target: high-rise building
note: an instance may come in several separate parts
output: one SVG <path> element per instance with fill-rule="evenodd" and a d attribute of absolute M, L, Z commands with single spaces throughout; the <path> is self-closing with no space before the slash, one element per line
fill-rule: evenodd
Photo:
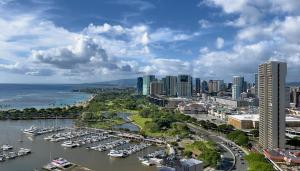
<path fill-rule="evenodd" d="M 244 79 L 244 77 L 240 76 L 233 76 L 232 91 L 232 99 L 235 100 L 240 100 L 240 96 L 243 91 Z"/>
<path fill-rule="evenodd" d="M 177 77 L 175 76 L 166 76 L 166 86 L 165 84 L 166 91 L 166 95 L 169 96 L 176 96 L 177 94 Z"/>
<path fill-rule="evenodd" d="M 142 95 L 143 93 L 143 77 L 138 77 L 137 80 L 137 93 L 136 91 L 137 95 Z"/>
<path fill-rule="evenodd" d="M 265 149 L 272 149 L 279 148 L 283 149 L 285 146 L 285 117 L 286 119 L 285 110 L 285 80 L 287 72 L 287 64 L 283 62 L 272 61 L 259 65 L 258 79 L 259 91 L 258 89 L 259 95 L 259 142 L 261 146 Z"/>
<path fill-rule="evenodd" d="M 150 95 L 153 96 L 159 95 L 163 94 L 163 82 L 160 80 L 154 80 L 156 81 L 151 81 L 150 84 Z"/>
<path fill-rule="evenodd" d="M 290 101 L 295 104 L 295 107 L 300 107 L 300 87 L 291 87 L 290 97 Z"/>
<path fill-rule="evenodd" d="M 233 84 L 232 87 L 232 99 L 235 100 L 240 100 L 241 91 L 241 87 L 235 84 Z"/>
<path fill-rule="evenodd" d="M 255 73 L 255 95 L 258 96 L 258 75 L 259 74 Z"/>
<path fill-rule="evenodd" d="M 202 93 L 209 91 L 208 90 L 208 85 L 207 81 L 203 80 L 201 84 L 201 89 Z"/>
<path fill-rule="evenodd" d="M 200 78 L 196 78 L 195 81 L 196 85 L 196 89 L 194 90 L 196 90 L 196 94 L 199 94 L 201 91 L 201 82 Z"/>
<path fill-rule="evenodd" d="M 222 84 L 224 84 L 223 80 L 209 80 L 208 87 L 208 92 L 211 93 L 216 93 L 220 91 L 221 89 Z"/>
<path fill-rule="evenodd" d="M 224 80 L 216 80 L 217 87 L 216 92 L 223 91 L 224 91 Z"/>
<path fill-rule="evenodd" d="M 153 75 L 147 75 L 143 77 L 143 95 L 150 95 L 150 85 L 151 81 L 154 81 L 155 80 L 155 76 Z"/>
<path fill-rule="evenodd" d="M 188 97 L 192 96 L 192 77 L 188 75 L 178 75 L 177 80 L 177 95 L 180 97 Z"/>

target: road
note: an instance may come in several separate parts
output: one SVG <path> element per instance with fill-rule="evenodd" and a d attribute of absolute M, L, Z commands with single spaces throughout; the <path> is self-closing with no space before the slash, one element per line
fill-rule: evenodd
<path fill-rule="evenodd" d="M 245 155 L 236 145 L 226 141 L 214 133 L 203 129 L 192 124 L 188 123 L 188 127 L 194 132 L 204 139 L 210 140 L 217 143 L 225 151 L 222 153 L 222 157 L 223 155 L 222 161 L 217 168 L 217 170 L 227 171 L 231 170 L 236 171 L 246 171 L 247 169 L 247 165 L 243 158 Z"/>

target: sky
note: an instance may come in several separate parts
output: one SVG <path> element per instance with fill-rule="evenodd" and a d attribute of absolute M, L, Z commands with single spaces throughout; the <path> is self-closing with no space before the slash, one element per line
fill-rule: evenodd
<path fill-rule="evenodd" d="M 160 77 L 166 75 L 189 74 L 195 77 L 199 77 L 203 80 L 214 79 L 223 79 L 227 82 L 231 81 L 233 75 L 242 75 L 248 80 L 253 81 L 258 65 L 270 60 L 287 61 L 288 68 L 287 81 L 300 81 L 300 0 L 294 0 L 136 0 L 0 0 L 0 83 L 83 83 L 132 78 L 148 74 L 154 74 Z"/>

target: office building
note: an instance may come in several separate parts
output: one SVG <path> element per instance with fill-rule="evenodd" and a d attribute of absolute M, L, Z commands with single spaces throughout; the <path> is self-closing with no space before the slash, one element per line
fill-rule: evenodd
<path fill-rule="evenodd" d="M 163 93 L 163 81 L 159 80 L 154 80 L 156 81 L 151 81 L 150 84 L 150 95 L 153 96 L 162 95 Z"/>
<path fill-rule="evenodd" d="M 166 91 L 166 95 L 169 96 L 174 96 L 174 98 L 177 94 L 177 77 L 175 76 L 166 76 L 166 86 L 165 84 Z"/>
<path fill-rule="evenodd" d="M 201 90 L 201 82 L 200 78 L 196 78 L 195 81 L 196 85 L 196 89 L 194 90 L 196 90 L 196 94 L 200 94 Z"/>
<path fill-rule="evenodd" d="M 283 149 L 285 146 L 285 125 L 286 121 L 285 108 L 285 82 L 287 71 L 287 64 L 283 62 L 271 61 L 266 63 L 259 65 L 258 80 L 259 90 L 259 144 L 265 149 L 272 149 L 279 148 Z"/>
<path fill-rule="evenodd" d="M 192 95 L 192 77 L 188 75 L 178 75 L 177 80 L 177 95 L 180 97 L 191 97 Z"/>
<path fill-rule="evenodd" d="M 151 81 L 154 81 L 155 80 L 155 76 L 153 75 L 147 75 L 143 77 L 143 95 L 150 95 L 150 85 Z"/>
<path fill-rule="evenodd" d="M 216 80 L 217 87 L 216 91 L 219 92 L 220 91 L 224 91 L 225 89 L 224 85 L 225 87 L 224 82 L 223 80 Z"/>
<path fill-rule="evenodd" d="M 239 76 L 235 76 L 233 77 L 232 90 L 232 99 L 235 100 L 240 100 L 240 96 L 243 91 L 244 83 L 244 77 Z"/>
<path fill-rule="evenodd" d="M 143 77 L 138 77 L 137 80 L 137 85 L 136 90 L 137 92 L 136 91 L 137 95 L 142 95 L 143 93 Z"/>
<path fill-rule="evenodd" d="M 207 81 L 203 80 L 201 84 L 201 89 L 202 93 L 209 91 L 208 90 L 208 85 Z"/>
<path fill-rule="evenodd" d="M 209 80 L 208 87 L 208 92 L 211 93 L 216 93 L 220 91 L 221 91 L 221 87 L 223 83 L 224 85 L 224 81 L 222 80 Z"/>
<path fill-rule="evenodd" d="M 255 73 L 255 95 L 258 96 L 258 75 L 259 74 Z"/>
<path fill-rule="evenodd" d="M 235 84 L 233 84 L 232 87 L 232 99 L 235 100 L 240 100 L 241 91 L 241 87 Z"/>
<path fill-rule="evenodd" d="M 290 102 L 294 104 L 295 107 L 299 108 L 300 106 L 300 87 L 291 87 L 290 90 Z"/>

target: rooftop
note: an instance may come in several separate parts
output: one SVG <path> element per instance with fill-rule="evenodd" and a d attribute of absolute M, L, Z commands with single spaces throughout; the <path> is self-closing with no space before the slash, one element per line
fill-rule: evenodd
<path fill-rule="evenodd" d="M 246 120 L 259 121 L 259 114 L 243 114 L 241 115 L 229 115 L 229 117 L 239 120 Z M 286 116 L 286 121 L 289 122 L 296 122 L 294 121 L 300 122 L 300 118 L 295 117 L 291 116 Z"/>
<path fill-rule="evenodd" d="M 181 159 L 180 161 L 182 165 L 192 166 L 197 165 L 203 163 L 202 161 L 191 158 L 189 159 Z"/>

